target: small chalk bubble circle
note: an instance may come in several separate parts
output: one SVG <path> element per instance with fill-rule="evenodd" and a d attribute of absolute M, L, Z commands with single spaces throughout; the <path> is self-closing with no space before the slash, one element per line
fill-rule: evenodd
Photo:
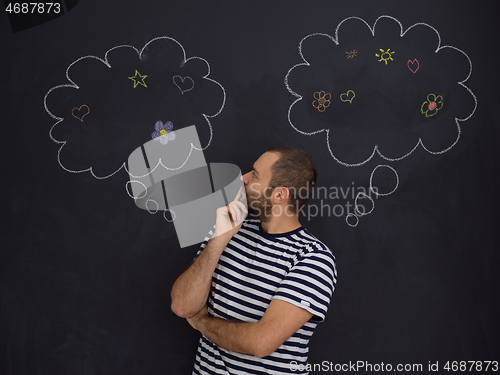
<path fill-rule="evenodd" d="M 151 214 L 155 214 L 157 213 L 159 209 L 159 205 L 155 200 L 149 199 L 148 199 L 145 204 L 147 211 Z M 153 204 L 157 206 L 153 209 L 150 208 L 150 205 Z"/>
<path fill-rule="evenodd" d="M 370 214 L 374 209 L 375 204 L 374 203 L 373 199 L 368 195 L 364 193 L 360 192 L 356 195 L 354 206 L 355 213 L 355 216 L 364 216 Z M 371 209 L 367 212 L 364 205 L 358 203 L 359 198 L 360 199 L 368 199 L 371 203 Z"/>
<path fill-rule="evenodd" d="M 350 213 L 346 215 L 346 222 L 349 226 L 354 227 L 356 227 L 359 223 L 359 217 L 352 213 Z M 354 223 L 352 219 L 349 219 L 353 217 L 355 219 Z"/>
<path fill-rule="evenodd" d="M 131 198 L 135 199 L 139 199 L 144 198 L 147 194 L 147 188 L 145 184 L 137 180 L 131 180 L 126 183 L 126 189 L 127 193 Z M 134 194 L 131 194 L 129 190 L 132 185 L 132 183 L 139 184 L 144 188 L 143 194 L 139 196 L 135 196 Z M 133 187 L 132 190 L 134 190 Z"/>
<path fill-rule="evenodd" d="M 392 167 L 388 165 L 379 165 L 375 167 L 370 176 L 369 188 L 372 193 L 373 193 L 377 196 L 386 196 L 391 194 L 395 192 L 397 189 L 399 185 L 399 178 L 396 170 Z M 386 192 L 381 192 L 379 186 L 375 187 L 373 185 L 373 180 L 375 172 L 380 168 L 383 168 L 387 170 L 387 169 L 393 172 L 395 178 L 395 182 L 393 181 L 391 182 L 395 185 L 393 189 L 389 191 L 388 189 Z M 387 176 L 385 178 L 387 181 Z M 381 174 L 379 171 L 379 175 Z"/>
<path fill-rule="evenodd" d="M 169 209 L 168 209 L 164 211 L 163 215 L 166 221 L 169 222 L 173 222 L 175 220 L 176 216 L 174 211 Z M 171 219 L 168 218 L 166 214 L 168 213 L 166 212 L 170 212 Z"/>

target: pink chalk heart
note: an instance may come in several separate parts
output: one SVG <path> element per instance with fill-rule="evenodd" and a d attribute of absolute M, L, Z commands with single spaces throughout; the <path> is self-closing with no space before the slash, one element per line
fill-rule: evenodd
<path fill-rule="evenodd" d="M 433 102 L 428 105 L 428 109 L 431 110 L 435 109 L 437 106 L 438 105 L 434 102 Z"/>
<path fill-rule="evenodd" d="M 78 119 L 82 122 L 83 122 L 83 119 L 90 111 L 89 107 L 87 105 L 83 105 L 78 108 L 73 108 L 72 113 L 73 117 L 74 117 Z"/>
<path fill-rule="evenodd" d="M 177 75 L 173 77 L 173 81 L 174 83 L 178 88 L 181 92 L 181 94 L 188 91 L 192 90 L 194 87 L 194 82 L 191 78 L 187 76 L 183 78 L 181 76 Z"/>
<path fill-rule="evenodd" d="M 420 66 L 418 60 L 416 59 L 412 60 L 414 61 L 408 60 L 407 65 L 409 69 L 412 73 L 416 73 L 418 70 Z"/>

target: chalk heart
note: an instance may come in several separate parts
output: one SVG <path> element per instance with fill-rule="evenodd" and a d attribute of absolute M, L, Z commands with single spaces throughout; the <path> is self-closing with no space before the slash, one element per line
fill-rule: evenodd
<path fill-rule="evenodd" d="M 181 94 L 182 94 L 193 89 L 194 87 L 194 82 L 191 78 L 187 76 L 183 78 L 181 76 L 177 75 L 173 77 L 173 81 L 174 83 L 178 88 L 181 92 Z"/>
<path fill-rule="evenodd" d="M 83 105 L 78 108 L 73 108 L 72 113 L 73 117 L 77 118 L 78 119 L 82 122 L 83 122 L 83 119 L 90 111 L 89 107 L 87 105 Z"/>
<path fill-rule="evenodd" d="M 412 73 L 416 73 L 418 70 L 420 66 L 418 60 L 416 59 L 412 60 L 408 60 L 407 65 L 409 69 Z"/>
<path fill-rule="evenodd" d="M 354 100 L 355 95 L 354 91 L 350 90 L 348 90 L 347 93 L 344 93 L 340 95 L 340 97 L 343 102 L 347 102 L 352 103 L 353 98 Z"/>

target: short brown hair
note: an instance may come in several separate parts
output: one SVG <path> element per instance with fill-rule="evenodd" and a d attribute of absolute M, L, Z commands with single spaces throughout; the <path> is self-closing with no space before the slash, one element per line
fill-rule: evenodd
<path fill-rule="evenodd" d="M 310 155 L 304 151 L 296 148 L 280 146 L 275 146 L 266 151 L 279 154 L 280 157 L 271 167 L 272 176 L 269 185 L 270 188 L 283 187 L 287 187 L 290 192 L 289 203 L 292 207 L 292 211 L 296 214 L 307 204 L 312 194 L 314 188 L 317 182 L 317 170 L 314 161 Z"/>

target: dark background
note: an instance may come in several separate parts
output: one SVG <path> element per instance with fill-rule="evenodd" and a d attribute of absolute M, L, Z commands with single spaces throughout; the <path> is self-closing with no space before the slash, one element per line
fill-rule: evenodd
<path fill-rule="evenodd" d="M 102 58 L 108 49 L 126 43 L 140 49 L 151 39 L 165 35 L 176 39 L 184 46 L 187 56 L 201 56 L 210 63 L 212 77 L 226 89 L 227 101 L 221 114 L 211 120 L 215 137 L 205 153 L 206 161 L 234 163 L 246 172 L 262 152 L 272 145 L 289 145 L 309 151 L 318 164 L 320 186 L 345 187 L 367 183 L 370 172 L 378 164 L 389 164 L 398 170 L 400 185 L 393 194 L 377 199 L 373 213 L 361 218 L 357 227 L 346 226 L 345 217 L 317 217 L 301 221 L 336 254 L 339 279 L 326 321 L 319 326 L 311 341 L 310 363 L 364 361 L 374 364 L 418 364 L 439 363 L 441 372 L 446 361 L 499 361 L 499 161 L 499 41 L 498 12 L 495 2 L 437 1 L 181 1 L 110 1 L 82 0 L 66 14 L 35 27 L 13 33 L 6 13 L 0 14 L 2 179 L 8 186 L 2 195 L 6 206 L 0 254 L 0 374 L 22 375 L 27 374 L 190 374 L 199 335 L 170 311 L 170 286 L 194 256 L 198 246 L 180 249 L 173 225 L 136 207 L 123 188 L 129 176 L 123 170 L 107 180 L 97 180 L 88 173 L 66 173 L 57 163 L 58 145 L 47 136 L 55 121 L 44 110 L 43 99 L 49 88 L 66 83 L 65 68 L 81 56 L 92 55 Z M 476 95 L 479 104 L 473 118 L 463 123 L 460 143 L 443 155 L 429 155 L 420 148 L 402 163 L 389 163 L 379 159 L 355 170 L 335 163 L 326 149 L 324 134 L 307 137 L 295 132 L 287 121 L 287 109 L 294 99 L 282 82 L 290 66 L 301 62 L 297 47 L 303 36 L 317 32 L 333 35 L 337 24 L 348 16 L 361 17 L 371 25 L 381 14 L 396 17 L 405 28 L 422 21 L 438 29 L 443 43 L 466 51 L 473 63 L 473 72 L 466 84 Z"/>

